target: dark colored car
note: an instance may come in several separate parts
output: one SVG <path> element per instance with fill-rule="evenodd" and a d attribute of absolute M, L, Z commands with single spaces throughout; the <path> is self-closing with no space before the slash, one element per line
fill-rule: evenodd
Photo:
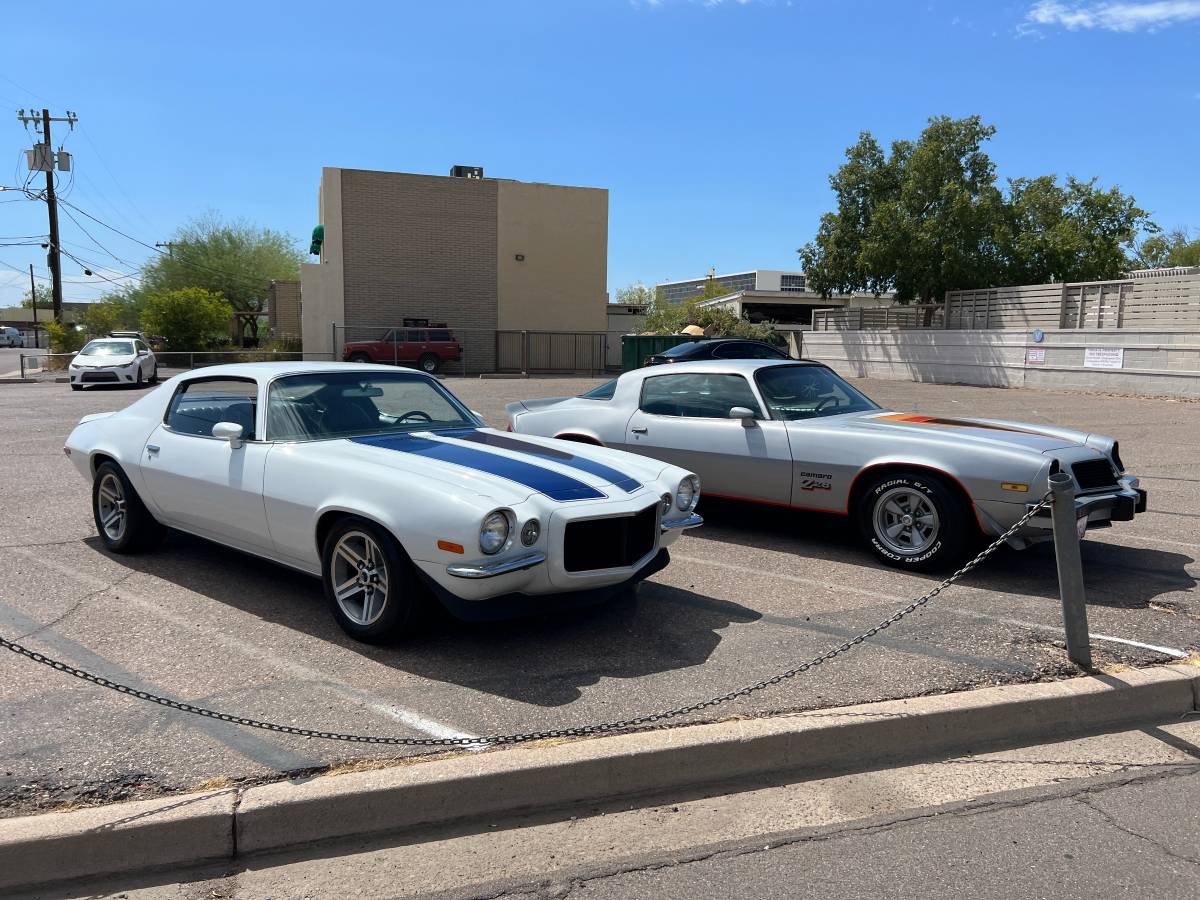
<path fill-rule="evenodd" d="M 391 329 L 377 340 L 346 343 L 343 350 L 343 361 L 412 365 L 430 374 L 438 372 L 444 363 L 457 361 L 461 358 L 462 348 L 451 329 L 435 327 Z"/>
<path fill-rule="evenodd" d="M 763 341 L 731 338 L 719 338 L 707 340 L 683 343 L 646 358 L 644 365 L 649 366 L 662 364 L 713 359 L 789 359 L 787 353 Z"/>

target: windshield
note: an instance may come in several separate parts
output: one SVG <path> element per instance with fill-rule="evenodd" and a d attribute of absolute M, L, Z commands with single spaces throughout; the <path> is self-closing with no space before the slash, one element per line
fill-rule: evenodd
<path fill-rule="evenodd" d="M 104 356 L 131 355 L 135 353 L 132 341 L 114 340 L 99 340 L 90 342 L 80 351 L 80 355 L 89 356 Z"/>
<path fill-rule="evenodd" d="M 418 374 L 402 373 L 324 372 L 283 377 L 273 382 L 268 394 L 267 417 L 269 440 L 309 440 L 478 426 L 474 416 L 437 382 Z"/>
<path fill-rule="evenodd" d="M 880 408 L 831 370 L 821 366 L 778 366 L 759 370 L 756 375 L 756 381 L 773 418 L 790 421 L 855 412 L 872 411 Z"/>

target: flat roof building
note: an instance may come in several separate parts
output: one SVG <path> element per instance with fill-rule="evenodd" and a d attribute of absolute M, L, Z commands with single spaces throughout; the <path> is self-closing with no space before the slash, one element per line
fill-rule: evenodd
<path fill-rule="evenodd" d="M 485 178 L 480 169 L 456 166 L 452 177 L 326 167 L 322 171 L 318 203 L 323 236 L 319 262 L 302 266 L 302 330 L 305 351 L 339 353 L 344 341 L 374 338 L 408 318 L 443 323 L 455 331 L 473 368 L 484 370 L 494 365 L 498 330 L 605 331 L 606 322 L 608 190 Z M 339 326 L 336 345 L 331 324 Z"/>
<path fill-rule="evenodd" d="M 788 272 L 776 270 L 752 270 L 743 272 L 724 274 L 714 274 L 710 276 L 683 280 L 662 282 L 656 285 L 656 292 L 669 303 L 679 303 L 692 298 L 701 292 L 710 279 L 724 286 L 731 292 L 743 290 L 760 291 L 804 292 L 806 288 L 806 278 L 803 272 Z"/>

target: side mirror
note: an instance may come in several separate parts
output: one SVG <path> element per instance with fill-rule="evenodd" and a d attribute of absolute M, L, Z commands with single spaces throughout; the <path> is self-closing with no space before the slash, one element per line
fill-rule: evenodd
<path fill-rule="evenodd" d="M 244 445 L 243 436 L 244 430 L 242 425 L 230 422 L 217 422 L 212 429 L 212 436 L 224 440 L 228 441 L 232 449 L 239 449 Z"/>
<path fill-rule="evenodd" d="M 137 354 L 139 357 L 143 357 L 148 355 L 148 351 L 146 350 L 139 350 L 138 349 Z"/>
<path fill-rule="evenodd" d="M 735 406 L 729 410 L 728 417 L 735 419 L 740 419 L 743 427 L 748 428 L 755 427 L 755 414 L 751 409 L 740 406 Z"/>

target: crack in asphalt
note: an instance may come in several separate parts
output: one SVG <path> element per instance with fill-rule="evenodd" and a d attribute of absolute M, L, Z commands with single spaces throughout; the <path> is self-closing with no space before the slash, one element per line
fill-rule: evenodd
<path fill-rule="evenodd" d="M 129 570 L 110 583 L 87 593 L 76 599 L 68 609 L 53 619 L 31 630 L 17 636 L 15 640 L 20 642 L 36 636 L 60 624 L 76 612 L 86 603 L 116 588 L 125 582 L 135 574 L 135 570 Z"/>
<path fill-rule="evenodd" d="M 1084 806 L 1099 815 L 1104 822 L 1111 827 L 1125 834 L 1150 844 L 1171 858 L 1200 867 L 1200 859 L 1176 852 L 1167 847 L 1159 841 L 1147 835 L 1126 826 L 1119 822 L 1105 810 L 1093 803 L 1088 795 L 1069 798 L 1074 802 Z"/>
<path fill-rule="evenodd" d="M 1168 850 L 1147 836 L 1123 828 L 1100 809 L 1081 799 L 1119 789 L 1200 773 L 1200 763 L 1166 764 L 1157 771 L 1119 780 L 1081 786 L 1077 790 L 1014 799 L 969 801 L 952 809 L 935 808 L 927 812 L 907 815 L 882 823 L 852 824 L 818 832 L 787 836 L 764 835 L 749 846 L 731 848 L 723 847 L 668 859 L 659 859 L 556 881 L 551 878 L 500 888 L 492 893 L 470 893 L 476 900 L 499 900 L 531 895 L 551 897 L 561 900 L 590 883 L 642 872 L 654 872 L 716 859 L 732 859 L 760 854 L 807 843 L 818 843 L 850 837 L 887 832 L 942 817 L 964 818 L 1017 809 L 1064 800 L 1079 802 L 1100 814 L 1109 825 L 1152 844 L 1173 858 L 1199 866 L 1200 861 Z"/>

